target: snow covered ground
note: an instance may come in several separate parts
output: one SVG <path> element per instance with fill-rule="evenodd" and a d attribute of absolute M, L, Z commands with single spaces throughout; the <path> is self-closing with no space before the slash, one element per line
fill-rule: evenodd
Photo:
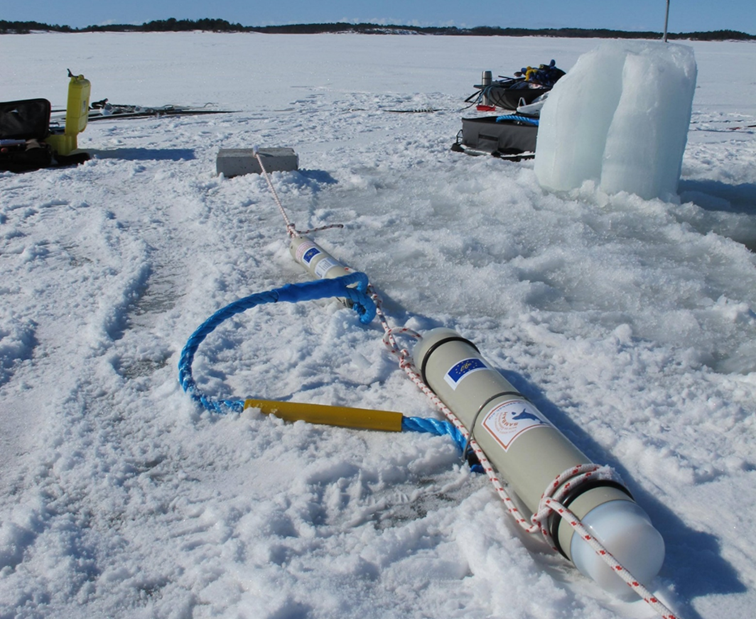
<path fill-rule="evenodd" d="M 224 179 L 215 175 L 216 152 L 223 147 L 290 146 L 301 156 L 299 172 L 272 174 L 280 197 L 300 229 L 341 222 L 346 228 L 317 233 L 317 242 L 372 279 L 393 322 L 420 330 L 443 325 L 458 329 L 594 461 L 615 466 L 667 541 L 667 560 L 655 584 L 657 594 L 686 619 L 751 617 L 756 601 L 756 262 L 756 91 L 756 45 L 745 43 L 692 43 L 700 71 L 678 202 L 645 201 L 631 195 L 607 196 L 589 184 L 569 194 L 551 195 L 537 185 L 532 165 L 450 153 L 467 97 L 485 68 L 501 75 L 554 58 L 564 70 L 599 42 L 591 40 L 167 33 L 0 36 L 2 100 L 48 97 L 58 109 L 65 104 L 68 68 L 92 80 L 92 99 L 146 105 L 211 105 L 237 114 L 93 122 L 78 141 L 94 158 L 83 166 L 0 177 L 0 618 L 77 617 L 309 619 L 336 618 L 636 618 L 652 616 L 645 604 L 617 601 L 514 527 L 484 476 L 470 474 L 450 440 L 409 433 L 397 435 L 281 422 L 252 411 L 217 418 L 194 406 L 176 383 L 178 355 L 191 331 L 216 310 L 239 297 L 307 279 L 289 255 L 282 219 L 261 176 Z M 256 308 L 221 326 L 200 348 L 194 368 L 199 385 L 212 396 L 277 398 L 437 415 L 381 345 L 379 324 L 360 325 L 355 314 L 332 301 Z"/>

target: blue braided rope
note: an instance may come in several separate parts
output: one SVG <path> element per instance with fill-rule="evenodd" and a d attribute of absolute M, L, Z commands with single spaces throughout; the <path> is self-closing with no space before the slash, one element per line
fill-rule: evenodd
<path fill-rule="evenodd" d="M 449 435 L 461 451 L 465 449 L 466 439 L 454 425 L 447 421 L 443 421 L 430 418 L 412 417 L 404 417 L 402 420 L 402 431 L 409 431 L 429 433 L 438 436 Z"/>
<path fill-rule="evenodd" d="M 244 406 L 244 400 L 216 400 L 208 397 L 199 390 L 193 378 L 191 368 L 197 348 L 207 336 L 223 322 L 234 315 L 263 304 L 281 302 L 295 302 L 335 297 L 346 298 L 352 302 L 352 307 L 358 314 L 363 324 L 368 324 L 376 316 L 376 305 L 367 293 L 368 279 L 364 273 L 356 272 L 339 278 L 319 280 L 297 284 L 288 284 L 280 288 L 254 294 L 236 301 L 217 311 L 198 327 L 188 340 L 181 353 L 178 366 L 179 372 L 179 382 L 186 393 L 211 413 L 224 413 L 228 411 L 241 412 Z"/>
<path fill-rule="evenodd" d="M 410 417 L 403 417 L 402 422 L 402 430 L 429 433 L 438 436 L 449 435 L 465 457 L 465 449 L 467 445 L 467 440 L 462 434 L 454 425 L 447 421 L 442 421 L 430 418 Z M 472 472 L 479 473 L 484 473 L 483 467 L 478 463 L 476 458 L 471 462 L 468 457 L 468 463 Z"/>
<path fill-rule="evenodd" d="M 496 118 L 496 122 L 513 121 L 517 121 L 526 124 L 534 126 L 539 126 L 539 120 L 534 118 L 529 117 L 520 115 L 501 115 Z"/>
<path fill-rule="evenodd" d="M 236 301 L 215 312 L 194 331 L 182 350 L 178 366 L 179 372 L 179 381 L 183 389 L 195 401 L 211 412 L 222 414 L 229 411 L 242 412 L 244 408 L 244 400 L 213 399 L 200 392 L 193 378 L 191 367 L 197 350 L 206 337 L 222 323 L 231 317 L 259 305 L 280 302 L 294 302 L 334 297 L 349 298 L 363 325 L 369 323 L 376 316 L 376 307 L 374 301 L 367 295 L 368 279 L 365 274 L 357 272 L 343 277 L 329 280 L 320 280 L 298 284 L 288 284 L 280 288 L 254 294 Z M 466 439 L 456 427 L 451 423 L 430 418 L 410 417 L 402 418 L 402 430 L 427 433 L 439 436 L 450 436 L 460 450 L 464 450 Z"/>

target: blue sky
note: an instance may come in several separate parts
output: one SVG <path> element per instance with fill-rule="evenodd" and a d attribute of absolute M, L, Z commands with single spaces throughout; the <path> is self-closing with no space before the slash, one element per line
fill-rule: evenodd
<path fill-rule="evenodd" d="M 527 2 L 507 0 L 471 2 L 467 0 L 285 0 L 277 2 L 246 0 L 75 0 L 0 0 L 0 19 L 37 21 L 78 27 L 111 23 L 138 23 L 171 17 L 193 19 L 205 17 L 221 18 L 246 25 L 272 25 L 294 23 L 314 23 L 334 21 L 388 23 L 425 26 L 432 25 L 524 27 L 530 28 L 553 27 L 575 27 L 662 31 L 666 0 L 531 0 Z M 707 0 L 671 0 L 670 27 L 671 32 L 730 29 L 756 34 L 756 0 L 729 0 L 722 2 Z"/>

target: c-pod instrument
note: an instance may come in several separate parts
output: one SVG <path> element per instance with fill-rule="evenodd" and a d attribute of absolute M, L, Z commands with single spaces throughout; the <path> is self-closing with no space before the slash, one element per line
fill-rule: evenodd
<path fill-rule="evenodd" d="M 564 471 L 590 462 L 528 399 L 516 390 L 479 352 L 475 345 L 451 329 L 439 328 L 425 333 L 413 351 L 414 362 L 424 381 L 457 416 L 497 470 L 531 513 L 536 513 L 545 489 Z M 661 569 L 665 554 L 664 541 L 646 513 L 635 501 L 625 485 L 614 479 L 594 478 L 577 486 L 560 500 L 628 571 L 643 584 L 651 581 Z M 609 592 L 624 598 L 635 596 L 631 590 L 565 520 L 553 513 L 547 523 L 556 548 L 583 573 Z"/>

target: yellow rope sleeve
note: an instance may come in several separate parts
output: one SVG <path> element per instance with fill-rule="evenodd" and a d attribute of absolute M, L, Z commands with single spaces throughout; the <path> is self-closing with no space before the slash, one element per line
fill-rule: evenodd
<path fill-rule="evenodd" d="M 249 399 L 244 402 L 244 408 L 258 408 L 265 414 L 272 414 L 287 421 L 294 421 L 301 420 L 311 423 L 345 427 L 359 429 L 367 429 L 398 432 L 402 431 L 402 413 L 395 412 L 343 407 L 293 402 L 285 402 Z"/>

